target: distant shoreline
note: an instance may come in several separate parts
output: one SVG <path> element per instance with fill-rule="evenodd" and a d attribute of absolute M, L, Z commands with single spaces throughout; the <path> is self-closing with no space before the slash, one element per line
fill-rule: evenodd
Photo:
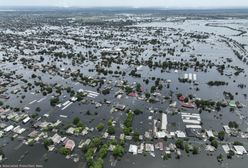
<path fill-rule="evenodd" d="M 68 12 L 78 12 L 103 13 L 101 12 L 108 13 L 119 13 L 123 12 L 132 13 L 154 13 L 175 14 L 180 14 L 178 15 L 185 14 L 236 14 L 234 13 L 243 14 L 248 14 L 248 7 L 232 8 L 164 8 L 152 7 L 148 8 L 144 7 L 140 8 L 128 7 L 63 7 L 43 6 L 0 6 L 0 12 L 59 12 L 63 11 Z"/>

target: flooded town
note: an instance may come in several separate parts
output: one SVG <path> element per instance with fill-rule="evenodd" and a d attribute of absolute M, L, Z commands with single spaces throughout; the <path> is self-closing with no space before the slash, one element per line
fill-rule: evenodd
<path fill-rule="evenodd" d="M 245 168 L 248 161 L 248 87 L 248 9 L 210 10 L 170 10 L 154 9 L 110 8 L 62 9 L 58 8 L 26 9 L 21 8 L 13 10 L 4 7 L 0 12 L 0 152 L 0 167 L 85 168 L 140 168 L 185 168 L 189 167 L 196 168 Z"/>

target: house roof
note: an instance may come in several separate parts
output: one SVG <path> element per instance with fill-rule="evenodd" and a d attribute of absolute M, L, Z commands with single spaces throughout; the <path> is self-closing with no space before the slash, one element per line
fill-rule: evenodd
<path fill-rule="evenodd" d="M 70 140 L 67 140 L 65 144 L 65 148 L 72 150 L 73 150 L 75 146 L 75 142 L 74 141 L 69 139 Z"/>
<path fill-rule="evenodd" d="M 130 145 L 129 148 L 129 152 L 135 154 L 133 155 L 137 154 L 138 150 L 138 146 L 134 145 Z"/>
<path fill-rule="evenodd" d="M 242 155 L 247 153 L 246 149 L 242 146 L 238 145 L 235 145 L 234 148 L 235 150 L 238 155 Z"/>

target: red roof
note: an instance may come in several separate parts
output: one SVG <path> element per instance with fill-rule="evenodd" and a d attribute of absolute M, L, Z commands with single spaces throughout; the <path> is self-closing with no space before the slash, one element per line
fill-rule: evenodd
<path fill-rule="evenodd" d="M 192 103 L 182 103 L 182 105 L 181 103 L 182 107 L 190 108 L 194 108 L 196 106 Z"/>
<path fill-rule="evenodd" d="M 184 101 L 185 99 L 185 97 L 184 96 L 180 96 L 178 99 L 181 101 Z"/>
<path fill-rule="evenodd" d="M 75 146 L 75 142 L 72 140 L 67 140 L 65 144 L 65 148 L 70 149 L 72 151 L 73 150 Z"/>
<path fill-rule="evenodd" d="M 136 92 L 132 92 L 128 94 L 128 96 L 135 97 L 139 96 L 138 95 Z"/>

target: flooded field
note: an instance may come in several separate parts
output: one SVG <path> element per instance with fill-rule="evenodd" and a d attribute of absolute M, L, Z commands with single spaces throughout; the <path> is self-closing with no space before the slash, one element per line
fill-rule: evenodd
<path fill-rule="evenodd" d="M 154 167 L 175 168 L 192 167 L 207 167 L 244 168 L 248 159 L 248 128 L 247 89 L 248 77 L 248 12 L 229 11 L 215 14 L 207 12 L 161 11 L 140 10 L 139 12 L 120 10 L 87 11 L 76 10 L 40 11 L 0 11 L 0 118 L 0 156 L 1 164 L 10 167 L 41 167 L 48 168 L 59 167 L 64 168 L 73 167 L 77 168 L 88 167 L 98 168 L 103 167 L 140 167 L 147 168 Z"/>

